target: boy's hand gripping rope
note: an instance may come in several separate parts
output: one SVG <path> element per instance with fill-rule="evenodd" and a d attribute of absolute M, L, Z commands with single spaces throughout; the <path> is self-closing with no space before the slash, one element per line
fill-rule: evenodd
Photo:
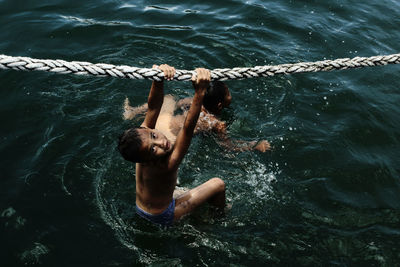
<path fill-rule="evenodd" d="M 0 69 L 29 70 L 36 70 L 66 74 L 88 75 L 99 76 L 109 76 L 122 78 L 139 79 L 148 79 L 157 81 L 161 81 L 164 77 L 163 72 L 157 69 L 144 68 L 140 68 L 122 65 L 117 66 L 109 64 L 83 62 L 75 61 L 69 62 L 62 60 L 36 59 L 25 57 L 13 57 L 5 55 L 0 55 Z M 288 74 L 306 72 L 312 72 L 338 70 L 345 69 L 366 67 L 400 63 L 400 54 L 391 54 L 393 55 L 365 57 L 346 58 L 313 62 L 308 62 L 289 64 L 259 66 L 248 68 L 241 68 L 237 67 L 232 69 L 225 68 L 211 70 L 211 80 L 221 80 L 239 79 L 274 76 L 280 74 Z M 195 71 L 193 70 L 177 70 L 173 80 L 182 81 L 186 81 L 190 80 Z"/>

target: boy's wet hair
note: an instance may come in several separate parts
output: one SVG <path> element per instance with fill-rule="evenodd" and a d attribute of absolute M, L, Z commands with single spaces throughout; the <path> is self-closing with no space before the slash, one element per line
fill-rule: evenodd
<path fill-rule="evenodd" d="M 120 153 L 125 160 L 130 161 L 136 163 L 140 163 L 144 161 L 139 152 L 140 149 L 142 145 L 142 141 L 141 139 L 137 128 L 133 128 L 126 130 L 124 133 L 119 136 L 118 149 Z"/>
<path fill-rule="evenodd" d="M 203 106 L 208 110 L 214 110 L 218 104 L 219 103 L 223 103 L 225 96 L 226 92 L 225 85 L 223 82 L 219 81 L 213 81 L 212 83 L 211 81 L 209 88 L 208 88 L 203 100 Z"/>

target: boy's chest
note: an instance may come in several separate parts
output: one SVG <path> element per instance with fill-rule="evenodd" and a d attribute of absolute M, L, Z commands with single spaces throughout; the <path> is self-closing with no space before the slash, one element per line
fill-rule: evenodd
<path fill-rule="evenodd" d="M 176 183 L 177 171 L 172 172 L 162 168 L 156 168 L 153 166 L 142 166 L 136 169 L 136 182 L 142 184 L 140 185 L 150 190 L 153 189 L 158 191 L 162 191 L 162 189 L 167 189 L 169 192 L 170 187 L 174 187 Z"/>

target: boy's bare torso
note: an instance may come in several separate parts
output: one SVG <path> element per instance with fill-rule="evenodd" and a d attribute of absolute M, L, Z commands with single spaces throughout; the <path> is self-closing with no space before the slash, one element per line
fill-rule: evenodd
<path fill-rule="evenodd" d="M 166 167 L 162 168 L 162 162 L 156 165 L 151 163 L 145 164 L 136 163 L 136 202 L 138 206 L 153 214 L 161 213 L 168 205 L 172 200 L 172 198 L 177 179 L 177 170 L 173 171 L 168 171 Z"/>
<path fill-rule="evenodd" d="M 182 127 L 185 119 L 187 111 L 184 111 L 183 114 L 174 115 L 176 108 L 176 102 L 173 96 L 168 95 L 164 97 L 164 102 L 155 128 L 163 132 L 171 141 L 175 142 L 176 137 L 179 131 Z M 216 116 L 210 113 L 209 113 L 203 106 L 195 129 L 194 134 L 197 134 L 201 132 L 209 132 L 214 131 L 218 133 L 225 131 L 226 126 L 224 122 L 220 121 Z"/>

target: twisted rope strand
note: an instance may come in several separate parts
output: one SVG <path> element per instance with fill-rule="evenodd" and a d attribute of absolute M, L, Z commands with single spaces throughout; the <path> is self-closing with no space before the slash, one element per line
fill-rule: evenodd
<path fill-rule="evenodd" d="M 4 55 L 0 55 L 0 69 L 9 69 L 30 71 L 33 70 L 52 72 L 63 74 L 70 74 L 100 76 L 108 76 L 121 78 L 140 79 L 146 79 L 160 81 L 164 78 L 163 72 L 157 69 L 130 67 L 132 66 L 121 65 L 117 66 L 109 64 L 99 63 L 95 64 L 87 62 L 74 61 L 70 62 L 62 60 L 36 59 L 25 57 L 15 57 Z M 328 71 L 345 69 L 366 67 L 400 63 L 400 54 L 392 54 L 392 55 L 364 57 L 346 58 L 313 62 L 305 62 L 289 64 L 258 66 L 247 68 L 241 68 L 237 67 L 232 69 L 225 68 L 211 70 L 211 79 L 215 81 L 218 80 L 222 81 L 233 79 L 240 79 L 272 76 L 282 74 L 288 74 L 310 72 Z M 173 80 L 182 81 L 186 81 L 190 80 L 195 71 L 191 70 L 177 70 Z"/>

